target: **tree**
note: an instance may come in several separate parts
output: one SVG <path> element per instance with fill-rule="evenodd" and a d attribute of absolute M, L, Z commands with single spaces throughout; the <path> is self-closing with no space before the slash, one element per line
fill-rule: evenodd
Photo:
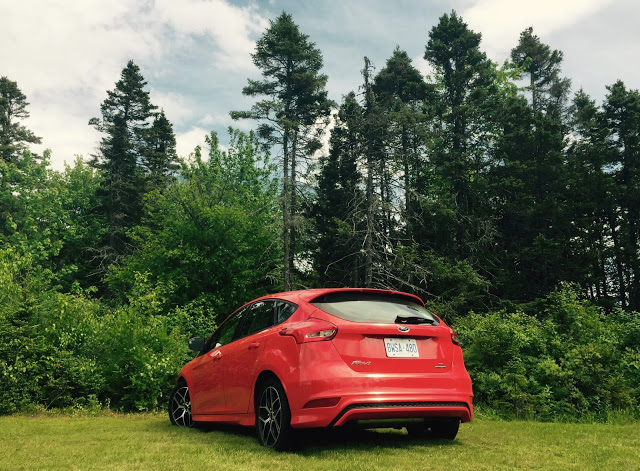
<path fill-rule="evenodd" d="M 41 159 L 25 149 L 20 156 L 14 158 L 12 163 L 0 160 L 0 242 L 8 247 L 12 247 L 21 254 L 27 255 L 38 264 L 45 264 L 50 257 L 57 254 L 60 248 L 60 231 L 64 226 L 64 219 L 59 201 L 50 180 L 51 171 L 47 169 L 50 154 L 47 150 Z"/>
<path fill-rule="evenodd" d="M 388 115 L 385 146 L 389 155 L 381 165 L 383 181 L 395 180 L 395 174 L 401 172 L 402 176 L 401 192 L 404 197 L 403 211 L 396 211 L 403 215 L 405 241 L 411 241 L 415 215 L 413 201 L 417 179 L 421 165 L 420 158 L 423 153 L 426 139 L 426 115 L 423 108 L 423 103 L 427 98 L 431 90 L 419 71 L 413 66 L 407 53 L 396 47 L 392 55 L 374 79 L 373 90 L 384 114 Z M 397 215 L 392 215 L 391 210 L 394 206 L 392 195 L 398 192 L 391 188 L 386 193 L 388 202 L 385 204 L 391 209 L 387 212 L 388 226 Z M 388 160 L 388 164 L 383 163 Z"/>
<path fill-rule="evenodd" d="M 30 212 L 41 202 L 41 191 L 46 186 L 48 158 L 49 151 L 41 158 L 28 150 L 27 143 L 38 143 L 42 141 L 18 121 L 29 116 L 27 109 L 28 103 L 25 96 L 18 87 L 16 82 L 10 80 L 6 77 L 0 77 L 0 242 L 9 246 L 19 247 L 19 252 L 23 254 L 34 248 L 39 247 L 41 252 L 49 252 L 51 248 L 47 242 L 47 236 L 41 234 L 40 230 L 47 231 L 46 224 L 39 224 L 43 221 Z"/>
<path fill-rule="evenodd" d="M 102 119 L 94 118 L 88 123 L 106 135 L 101 140 L 98 154 L 90 162 L 92 166 L 102 171 L 102 181 L 98 194 L 100 201 L 98 212 L 106 217 L 108 229 L 107 237 L 98 249 L 99 256 L 102 261 L 102 270 L 106 269 L 109 264 L 116 263 L 126 254 L 130 252 L 129 241 L 127 231 L 138 223 L 141 217 L 143 186 L 143 174 L 140 165 L 148 148 L 148 141 L 150 120 L 156 107 L 151 104 L 149 92 L 144 90 L 146 83 L 137 65 L 130 61 L 123 70 L 114 90 L 107 91 L 107 97 L 101 106 Z"/>
<path fill-rule="evenodd" d="M 436 91 L 434 107 L 436 122 L 434 141 L 434 150 L 431 156 L 431 174 L 425 177 L 427 186 L 434 183 L 440 188 L 441 201 L 447 206 L 437 210 L 448 218 L 455 216 L 454 239 L 445 244 L 455 250 L 458 259 L 463 260 L 471 256 L 480 258 L 484 250 L 478 245 L 489 246 L 491 241 L 492 224 L 482 203 L 486 183 L 485 176 L 489 161 L 489 151 L 494 134 L 495 96 L 499 94 L 496 82 L 496 67 L 480 49 L 481 35 L 470 30 L 454 10 L 450 15 L 444 14 L 430 32 L 424 56 L 434 66 Z M 451 223 L 443 221 L 445 227 Z"/>
<path fill-rule="evenodd" d="M 147 137 L 148 145 L 142 161 L 144 169 L 149 185 L 149 189 L 161 188 L 174 178 L 176 173 L 180 167 L 176 150 L 176 141 L 171 122 L 167 119 L 163 109 L 159 114 L 155 115 L 154 120 Z"/>
<path fill-rule="evenodd" d="M 37 136 L 18 121 L 29 117 L 29 113 L 27 110 L 28 103 L 25 96 L 18 87 L 17 83 L 4 76 L 0 78 L 0 158 L 6 162 L 11 163 L 15 163 L 20 157 L 23 151 L 28 148 L 26 144 L 37 144 L 41 143 L 41 138 Z"/>
<path fill-rule="evenodd" d="M 264 80 L 249 80 L 242 94 L 252 97 L 266 97 L 253 105 L 250 111 L 236 111 L 229 113 L 233 119 L 254 119 L 260 121 L 257 134 L 269 145 L 278 145 L 282 147 L 282 183 L 283 257 L 283 277 L 285 290 L 291 289 L 293 261 L 295 256 L 295 223 L 299 155 L 310 156 L 320 147 L 319 138 L 323 130 L 322 123 L 329 114 L 332 102 L 327 98 L 326 84 L 327 76 L 320 73 L 323 63 L 322 54 L 309 39 L 307 35 L 302 34 L 290 15 L 284 12 L 274 21 L 270 21 L 270 26 L 256 44 L 256 51 L 252 56 L 254 64 L 261 70 Z"/>
<path fill-rule="evenodd" d="M 607 168 L 614 159 L 615 150 L 611 149 L 607 142 L 608 130 L 604 113 L 584 91 L 580 90 L 574 97 L 571 109 L 571 129 L 573 138 L 566 152 L 568 171 L 568 183 L 574 232 L 571 239 L 577 242 L 574 257 L 576 268 L 576 280 L 583 288 L 586 295 L 596 302 L 612 307 L 616 291 L 619 302 L 624 303 L 625 297 L 624 271 L 620 254 L 616 205 L 612 197 L 616 193 L 615 182 L 611 173 Z"/>
<path fill-rule="evenodd" d="M 493 213 L 497 216 L 497 243 L 495 247 L 495 268 L 492 274 L 495 293 L 504 298 L 530 301 L 545 296 L 564 280 L 578 280 L 580 269 L 578 240 L 571 237 L 574 231 L 567 185 L 570 179 L 564 151 L 567 126 L 564 121 L 566 92 L 570 81 L 560 78 L 562 53 L 551 49 L 528 29 L 521 34 L 519 45 L 512 50 L 512 56 L 520 76 L 530 74 L 530 86 L 526 88 L 532 93 L 531 103 L 522 94 L 505 96 L 495 117 L 500 132 L 491 153 L 494 161 L 490 174 Z M 562 93 L 556 94 L 562 88 Z"/>
<path fill-rule="evenodd" d="M 320 286 L 359 286 L 363 282 L 362 237 L 365 232 L 365 200 L 361 185 L 362 176 L 357 166 L 362 158 L 360 137 L 363 114 L 363 109 L 357 101 L 354 93 L 350 92 L 345 97 L 339 111 L 335 117 L 335 126 L 331 131 L 329 156 L 321 160 L 321 166 L 316 191 L 316 199 L 313 209 L 317 247 L 314 254 L 314 267 Z"/>
<path fill-rule="evenodd" d="M 72 166 L 66 165 L 63 172 L 51 172 L 49 186 L 52 200 L 59 204 L 63 220 L 54 226 L 59 232 L 55 235 L 60 238 L 61 244 L 59 252 L 52 258 L 50 262 L 58 282 L 64 290 L 70 290 L 74 285 L 84 288 L 99 285 L 100 279 L 96 277 L 92 251 L 97 247 L 106 232 L 105 219 L 94 210 L 99 204 L 97 193 L 101 181 L 98 172 L 78 157 Z"/>
<path fill-rule="evenodd" d="M 248 298 L 257 297 L 275 289 L 274 272 L 280 268 L 277 255 L 281 248 L 278 242 L 277 189 L 273 168 L 267 155 L 260 153 L 256 136 L 230 129 L 229 151 L 221 151 L 216 133 L 207 136 L 208 160 L 203 160 L 197 147 L 193 162 L 185 163 L 179 180 L 162 191 L 156 190 L 145 197 L 145 215 L 141 224 L 132 231 L 132 238 L 139 249 L 108 274 L 108 281 L 111 291 L 125 295 L 136 291 L 157 293 L 162 311 L 195 304 L 204 305 L 207 311 L 218 316 L 219 322 Z"/>
<path fill-rule="evenodd" d="M 553 50 L 547 45 L 541 42 L 539 37 L 533 34 L 533 28 L 529 27 L 521 33 L 519 43 L 511 52 L 511 59 L 524 73 L 529 75 L 529 85 L 527 89 L 531 92 L 532 108 L 536 111 L 544 111 L 553 115 L 559 116 L 562 111 L 562 104 L 566 99 L 571 83 L 569 79 L 560 77 L 561 65 L 563 58 L 563 53 L 557 50 Z"/>
<path fill-rule="evenodd" d="M 604 110 L 608 132 L 608 142 L 612 152 L 612 159 L 608 164 L 614 171 L 615 190 L 613 193 L 615 212 L 611 222 L 611 231 L 618 230 L 617 239 L 613 241 L 618 247 L 619 254 L 622 258 L 624 275 L 620 279 L 620 299 L 623 308 L 627 307 L 631 310 L 640 310 L 640 109 L 640 92 L 636 90 L 628 90 L 623 82 L 619 80 L 612 85 L 607 87 L 608 91 L 604 105 Z"/>

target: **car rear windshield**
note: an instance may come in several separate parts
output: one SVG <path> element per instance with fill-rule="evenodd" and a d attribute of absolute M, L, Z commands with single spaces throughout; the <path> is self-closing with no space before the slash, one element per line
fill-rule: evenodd
<path fill-rule="evenodd" d="M 338 292 L 323 295 L 313 300 L 311 304 L 332 315 L 348 321 L 374 323 L 426 324 L 439 325 L 438 319 L 425 308 L 410 298 L 401 295 L 352 292 Z"/>

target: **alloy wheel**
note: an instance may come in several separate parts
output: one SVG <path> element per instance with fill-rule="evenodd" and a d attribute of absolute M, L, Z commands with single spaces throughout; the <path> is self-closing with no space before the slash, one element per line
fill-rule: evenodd
<path fill-rule="evenodd" d="M 272 386 L 268 386 L 263 391 L 259 401 L 258 424 L 258 431 L 260 435 L 261 441 L 265 446 L 270 447 L 274 446 L 279 439 L 282 429 L 282 402 L 278 390 Z"/>
<path fill-rule="evenodd" d="M 172 396 L 170 404 L 170 409 L 171 417 L 175 425 L 187 427 L 191 427 L 193 423 L 191 415 L 191 408 L 188 387 L 184 385 L 176 388 Z"/>

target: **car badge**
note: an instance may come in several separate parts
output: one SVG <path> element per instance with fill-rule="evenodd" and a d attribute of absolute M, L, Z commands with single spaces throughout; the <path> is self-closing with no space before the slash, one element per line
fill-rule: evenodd
<path fill-rule="evenodd" d="M 401 325 L 397 327 L 400 332 L 409 332 L 410 330 L 410 328 L 406 326 L 402 325 Z"/>

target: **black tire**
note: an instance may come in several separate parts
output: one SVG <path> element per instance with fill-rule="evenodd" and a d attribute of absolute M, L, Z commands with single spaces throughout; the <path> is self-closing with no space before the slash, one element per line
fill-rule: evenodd
<path fill-rule="evenodd" d="M 279 451 L 292 449 L 293 445 L 293 430 L 290 425 L 291 419 L 291 412 L 285 392 L 280 382 L 274 378 L 268 378 L 261 382 L 257 389 L 256 400 L 256 429 L 260 443 L 264 446 Z"/>
<path fill-rule="evenodd" d="M 170 420 L 173 425 L 185 427 L 193 427 L 193 421 L 191 413 L 191 409 L 189 392 L 187 384 L 183 381 L 180 381 L 174 388 L 170 396 L 168 410 Z"/>
<path fill-rule="evenodd" d="M 425 419 L 424 423 L 410 425 L 406 427 L 407 431 L 409 435 L 416 438 L 439 439 L 454 440 L 459 430 L 460 420 L 456 418 L 455 419 L 447 418 L 431 418 L 429 419 Z"/>

